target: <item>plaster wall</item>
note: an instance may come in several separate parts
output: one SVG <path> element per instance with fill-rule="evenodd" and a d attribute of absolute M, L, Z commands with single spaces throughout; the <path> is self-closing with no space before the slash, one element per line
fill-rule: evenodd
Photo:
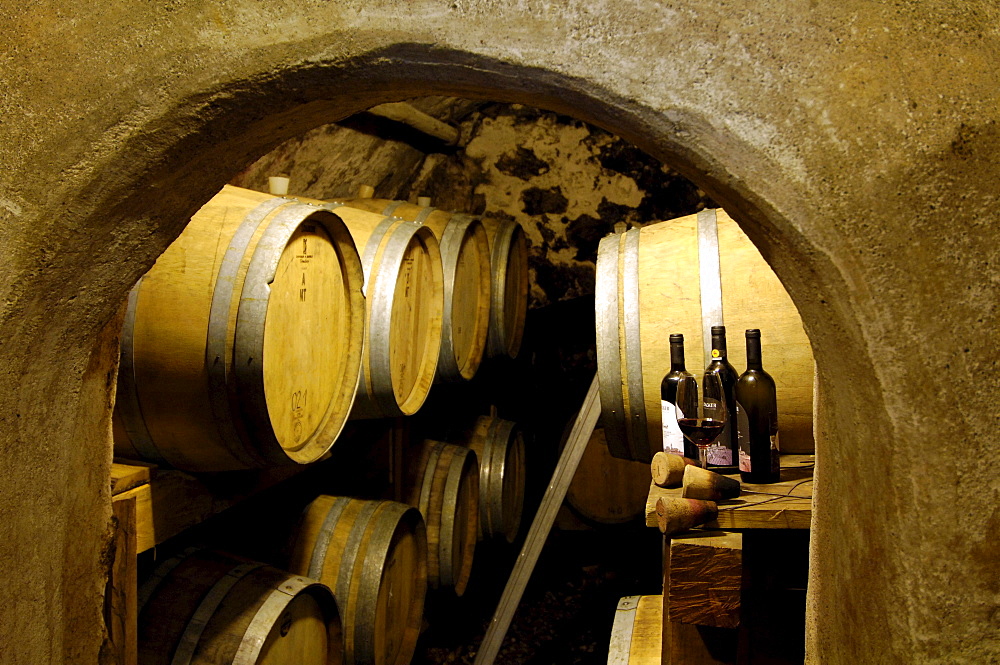
<path fill-rule="evenodd" d="M 11 663 L 93 663 L 101 646 L 101 553 L 109 519 L 107 415 L 112 367 L 102 330 L 115 314 L 127 290 L 205 200 L 249 163 L 286 139 L 381 102 L 431 93 L 516 101 L 574 116 L 610 130 L 673 166 L 737 216 L 796 300 L 819 366 L 818 462 L 807 640 L 810 663 L 986 663 L 1000 657 L 999 485 L 992 470 L 997 441 L 998 282 L 997 199 L 1000 98 L 1000 11 L 994 3 L 922 1 L 898 5 L 849 0 L 833 4 L 626 0 L 579 2 L 461 0 L 138 2 L 107 4 L 1 0 L 0 112 L 0 436 L 0 580 L 11 601 L 0 606 L 0 657 Z"/>

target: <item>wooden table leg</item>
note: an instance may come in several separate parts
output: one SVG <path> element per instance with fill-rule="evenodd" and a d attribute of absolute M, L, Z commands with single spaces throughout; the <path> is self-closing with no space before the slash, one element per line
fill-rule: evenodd
<path fill-rule="evenodd" d="M 135 496 L 113 501 L 112 510 L 114 523 L 113 560 L 105 594 L 105 620 L 108 631 L 108 638 L 118 663 L 122 665 L 137 665 L 137 570 L 136 503 Z"/>

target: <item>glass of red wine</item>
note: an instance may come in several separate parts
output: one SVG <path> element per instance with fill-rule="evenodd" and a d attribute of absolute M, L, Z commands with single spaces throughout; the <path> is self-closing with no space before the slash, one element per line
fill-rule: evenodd
<path fill-rule="evenodd" d="M 676 400 L 678 404 L 697 405 L 693 408 L 689 407 L 683 414 L 679 409 L 675 411 L 679 428 L 686 438 L 698 447 L 700 465 L 706 469 L 708 465 L 708 449 L 723 431 L 728 417 L 724 390 L 719 375 L 710 372 L 702 377 L 700 391 L 698 383 L 694 380 L 685 381 L 678 384 Z"/>

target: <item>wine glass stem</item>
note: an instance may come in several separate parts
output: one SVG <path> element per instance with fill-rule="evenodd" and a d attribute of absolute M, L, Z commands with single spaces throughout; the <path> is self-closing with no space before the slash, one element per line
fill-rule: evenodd
<path fill-rule="evenodd" d="M 708 446 L 698 446 L 699 456 L 699 461 L 701 468 L 708 469 Z"/>

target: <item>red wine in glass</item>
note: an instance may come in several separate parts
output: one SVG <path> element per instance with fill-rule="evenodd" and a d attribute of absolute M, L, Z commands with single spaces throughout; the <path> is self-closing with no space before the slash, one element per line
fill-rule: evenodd
<path fill-rule="evenodd" d="M 713 373 L 706 373 L 702 378 L 700 388 L 696 381 L 690 380 L 679 384 L 677 390 L 677 402 L 697 405 L 693 412 L 689 407 L 687 414 L 677 410 L 677 425 L 686 438 L 698 447 L 701 467 L 708 468 L 708 447 L 723 433 L 728 416 L 724 389 L 720 377 Z"/>
<path fill-rule="evenodd" d="M 683 418 L 677 421 L 682 433 L 697 446 L 707 448 L 721 433 L 726 423 L 711 419 Z"/>

